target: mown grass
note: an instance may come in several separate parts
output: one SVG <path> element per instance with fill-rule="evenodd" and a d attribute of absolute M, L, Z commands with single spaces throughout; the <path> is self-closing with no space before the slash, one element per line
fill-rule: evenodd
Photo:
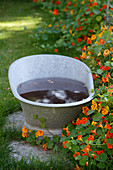
<path fill-rule="evenodd" d="M 8 78 L 8 70 L 11 63 L 17 59 L 26 56 L 33 55 L 31 54 L 49 53 L 48 49 L 43 49 L 43 51 L 39 48 L 37 46 L 37 48 L 33 46 L 34 40 L 32 40 L 31 36 L 34 29 L 35 29 L 39 26 L 45 21 L 50 21 L 51 19 L 48 15 L 48 13 L 44 11 L 39 8 L 36 10 L 37 7 L 34 7 L 31 0 L 3 0 L 1 1 L 0 2 L 0 170 L 15 169 L 28 169 L 50 169 L 51 166 L 53 170 L 54 169 L 70 169 L 68 168 L 72 166 L 68 163 L 68 166 L 64 166 L 67 165 L 61 162 L 63 161 L 55 162 L 51 159 L 49 163 L 47 162 L 41 162 L 38 160 L 32 159 L 29 163 L 24 157 L 21 161 L 11 159 L 10 157 L 10 153 L 11 149 L 9 146 L 10 141 L 16 139 L 21 140 L 21 136 L 20 132 L 19 132 L 14 129 L 10 129 L 4 130 L 4 126 L 5 120 L 7 115 L 11 113 L 21 109 L 20 103 L 19 102 L 13 95 L 10 88 Z"/>
<path fill-rule="evenodd" d="M 37 28 L 37 26 L 42 24 L 44 20 L 48 20 L 47 13 L 42 11 L 40 8 L 37 13 L 36 9 L 32 7 L 32 1 L 27 1 L 29 0 L 23 1 L 13 1 L 9 0 L 5 1 L 5 0 L 0 2 L 0 95 L 0 110 L 1 114 L 5 115 L 8 114 L 13 111 L 20 109 L 20 105 L 19 103 L 14 97 L 11 92 L 9 88 L 8 75 L 8 70 L 11 63 L 17 59 L 22 57 L 25 56 L 41 53 L 40 49 L 34 47 L 32 39 L 30 38 L 30 34 L 32 34 L 34 28 Z"/>

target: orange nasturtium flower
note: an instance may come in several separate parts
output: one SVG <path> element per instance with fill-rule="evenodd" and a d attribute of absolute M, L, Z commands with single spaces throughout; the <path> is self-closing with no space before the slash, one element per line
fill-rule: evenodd
<path fill-rule="evenodd" d="M 58 49 L 54 49 L 54 52 L 57 53 L 58 51 Z"/>
<path fill-rule="evenodd" d="M 108 50 L 104 50 L 103 56 L 107 57 L 109 54 L 109 50 L 107 49 Z"/>
<path fill-rule="evenodd" d="M 82 108 L 83 111 L 82 111 L 86 116 L 89 109 L 86 105 L 85 107 L 82 107 Z"/>
<path fill-rule="evenodd" d="M 98 123 L 93 121 L 92 122 L 91 124 L 94 126 Z"/>
<path fill-rule="evenodd" d="M 82 140 L 82 135 L 78 135 L 77 140 L 83 141 Z"/>
<path fill-rule="evenodd" d="M 63 147 L 66 148 L 68 148 L 64 145 L 68 142 L 66 141 L 64 141 L 63 143 Z"/>
<path fill-rule="evenodd" d="M 101 155 L 99 154 L 104 153 L 103 150 L 99 150 L 101 151 L 94 151 L 94 153 L 96 153 L 97 155 Z"/>
<path fill-rule="evenodd" d="M 98 126 L 97 124 L 97 129 L 99 127 L 103 128 L 102 122 L 99 122 Z"/>
<path fill-rule="evenodd" d="M 96 156 L 97 157 L 95 154 L 91 154 L 95 160 Z"/>
<path fill-rule="evenodd" d="M 96 130 L 95 128 L 95 130 L 91 130 L 91 134 L 92 133 L 95 135 L 97 135 Z"/>
<path fill-rule="evenodd" d="M 27 137 L 27 133 L 24 133 L 23 131 L 22 136 L 23 137 L 25 137 L 23 138 Z"/>
<path fill-rule="evenodd" d="M 108 123 L 107 121 L 105 127 L 106 128 L 109 130 L 111 129 L 111 127 Z"/>
<path fill-rule="evenodd" d="M 89 37 L 87 40 L 87 44 L 91 44 L 91 39 Z"/>
<path fill-rule="evenodd" d="M 110 50 L 113 54 L 113 47 L 111 47 Z"/>
<path fill-rule="evenodd" d="M 96 110 L 97 108 L 97 104 L 93 99 L 92 102 L 91 108 L 92 110 Z"/>
<path fill-rule="evenodd" d="M 103 83 L 109 82 L 108 76 L 109 78 L 110 76 L 110 75 L 109 71 L 107 75 L 105 75 L 105 79 L 103 76 L 102 79 L 100 82 L 100 83 L 105 82 Z"/>
<path fill-rule="evenodd" d="M 82 117 L 82 121 L 81 119 L 82 123 L 83 124 L 87 123 L 87 118 L 86 117 Z"/>
<path fill-rule="evenodd" d="M 37 131 L 38 136 L 43 136 L 43 131 L 42 130 L 38 130 L 38 133 Z"/>
<path fill-rule="evenodd" d="M 113 144 L 111 144 L 107 143 L 107 145 L 108 149 L 112 149 L 113 148 Z"/>
<path fill-rule="evenodd" d="M 74 14 L 74 10 L 71 10 L 70 13 L 72 16 Z"/>
<path fill-rule="evenodd" d="M 50 25 L 49 23 L 48 27 L 52 27 L 51 23 Z"/>
<path fill-rule="evenodd" d="M 47 150 L 47 142 L 46 144 L 42 144 L 44 145 L 42 146 L 45 151 Z"/>
<path fill-rule="evenodd" d="M 23 133 L 27 133 L 28 129 L 24 126 L 22 130 Z"/>
<path fill-rule="evenodd" d="M 82 51 L 85 51 L 86 50 L 86 46 L 83 46 Z"/>
<path fill-rule="evenodd" d="M 86 166 L 88 166 L 88 160 L 86 163 Z"/>
<path fill-rule="evenodd" d="M 90 140 L 94 141 L 94 136 L 90 135 L 89 136 L 87 139 L 89 141 Z"/>
<path fill-rule="evenodd" d="M 96 35 L 92 35 L 91 38 L 91 40 L 95 40 L 96 39 Z"/>
<path fill-rule="evenodd" d="M 75 44 L 73 41 L 71 45 L 74 46 Z"/>
<path fill-rule="evenodd" d="M 112 96 L 113 90 L 113 89 L 108 89 L 107 92 L 110 92 L 109 96 Z"/>
<path fill-rule="evenodd" d="M 79 125 L 83 122 L 78 118 L 76 122 L 76 125 Z"/>
<path fill-rule="evenodd" d="M 97 2 L 95 2 L 94 1 L 93 6 L 96 6 L 97 4 Z"/>
<path fill-rule="evenodd" d="M 72 30 L 69 30 L 69 33 L 72 34 Z"/>
<path fill-rule="evenodd" d="M 103 108 L 102 109 L 101 113 L 104 115 L 108 114 L 108 110 Z"/>
<path fill-rule="evenodd" d="M 79 57 L 82 59 L 82 58 L 86 58 L 86 53 L 84 52 L 81 53 L 83 54 Z"/>
<path fill-rule="evenodd" d="M 105 43 L 104 39 L 101 38 L 99 41 L 100 44 L 104 44 Z"/>
<path fill-rule="evenodd" d="M 92 150 L 89 148 L 91 147 L 88 143 L 87 146 L 83 149 L 80 151 L 86 152 L 86 153 Z"/>
<path fill-rule="evenodd" d="M 35 133 L 36 137 L 38 137 L 38 131 Z"/>
<path fill-rule="evenodd" d="M 56 9 L 53 10 L 53 15 L 58 15 L 58 10 Z"/>
<path fill-rule="evenodd" d="M 80 153 L 75 151 L 75 154 L 73 154 L 73 157 L 77 157 L 75 156 L 80 155 Z"/>
<path fill-rule="evenodd" d="M 82 4 L 86 3 L 84 2 L 86 1 L 82 1 Z"/>

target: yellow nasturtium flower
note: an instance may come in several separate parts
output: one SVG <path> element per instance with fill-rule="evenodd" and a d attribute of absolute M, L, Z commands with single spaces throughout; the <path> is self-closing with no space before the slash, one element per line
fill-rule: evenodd
<path fill-rule="evenodd" d="M 108 50 L 104 50 L 103 56 L 107 57 L 109 54 L 109 50 L 107 49 Z"/>
<path fill-rule="evenodd" d="M 52 27 L 51 23 L 50 25 L 49 23 L 48 27 Z"/>
<path fill-rule="evenodd" d="M 94 126 L 98 123 L 93 121 L 92 122 L 91 124 Z"/>
<path fill-rule="evenodd" d="M 92 35 L 91 38 L 91 40 L 95 40 L 96 39 L 96 35 Z"/>
<path fill-rule="evenodd" d="M 82 4 L 86 3 L 84 2 L 86 1 L 82 1 Z"/>
<path fill-rule="evenodd" d="M 69 30 L 69 33 L 72 34 L 72 30 Z"/>
<path fill-rule="evenodd" d="M 74 11 L 72 10 L 71 9 L 70 14 L 73 15 Z"/>

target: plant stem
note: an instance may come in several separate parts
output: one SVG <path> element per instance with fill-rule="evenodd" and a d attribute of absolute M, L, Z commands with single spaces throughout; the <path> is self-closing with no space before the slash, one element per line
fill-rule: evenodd
<path fill-rule="evenodd" d="M 49 131 L 49 130 L 45 125 L 45 129 L 53 136 L 55 135 L 53 133 Z M 41 120 L 37 117 L 37 118 L 42 124 Z"/>
<path fill-rule="evenodd" d="M 109 6 L 110 0 L 108 0 L 107 3 L 107 12 L 109 10 Z"/>
<path fill-rule="evenodd" d="M 109 25 L 109 17 L 108 13 L 109 9 L 110 0 L 107 0 L 107 8 L 106 15 L 107 13 L 106 20 L 106 24 Z"/>

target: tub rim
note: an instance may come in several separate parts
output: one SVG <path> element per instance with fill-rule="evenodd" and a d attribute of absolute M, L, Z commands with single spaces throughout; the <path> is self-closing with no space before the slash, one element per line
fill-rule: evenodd
<path fill-rule="evenodd" d="M 90 101 L 93 99 L 94 92 L 93 92 L 89 92 L 89 97 L 87 97 L 87 98 L 80 101 L 70 103 L 60 104 L 52 104 L 40 103 L 28 100 L 20 96 L 18 92 L 17 91 L 17 87 L 13 88 L 14 86 L 11 81 L 12 77 L 11 79 L 11 75 L 10 73 L 14 65 L 18 63 L 19 60 L 24 60 L 29 57 L 30 58 L 38 56 L 49 56 L 62 57 L 69 58 L 74 61 L 82 63 L 90 73 L 90 79 L 91 81 L 92 79 L 91 84 L 93 91 L 94 91 L 93 77 L 92 76 L 90 68 L 84 63 L 81 61 L 68 56 L 61 55 L 51 54 L 39 54 L 35 55 L 32 55 L 23 57 L 16 60 L 10 65 L 8 72 L 9 81 L 12 92 L 16 99 L 17 98 L 19 101 L 32 105 L 46 107 L 55 107 L 55 108 L 59 107 L 57 108 L 62 107 L 69 107 L 81 105 Z"/>

